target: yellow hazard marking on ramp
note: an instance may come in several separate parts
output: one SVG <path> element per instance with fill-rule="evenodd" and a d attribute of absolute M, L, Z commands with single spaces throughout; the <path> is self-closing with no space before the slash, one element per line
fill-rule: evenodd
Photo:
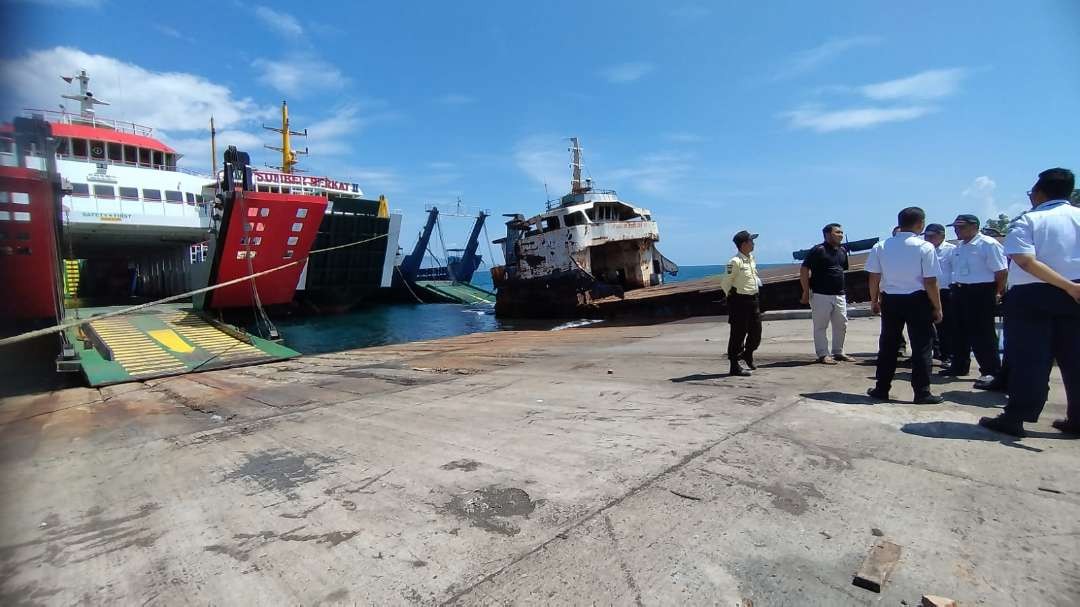
<path fill-rule="evenodd" d="M 194 351 L 194 348 L 182 339 L 177 333 L 170 329 L 148 330 L 148 335 L 172 351 L 182 353 L 189 353 Z"/>

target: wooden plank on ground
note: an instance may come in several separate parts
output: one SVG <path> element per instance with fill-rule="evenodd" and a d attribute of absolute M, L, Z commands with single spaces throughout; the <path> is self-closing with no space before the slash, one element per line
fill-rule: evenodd
<path fill-rule="evenodd" d="M 889 541 L 881 541 L 873 547 L 852 580 L 854 585 L 880 594 L 882 588 L 895 567 L 900 557 L 901 546 Z"/>

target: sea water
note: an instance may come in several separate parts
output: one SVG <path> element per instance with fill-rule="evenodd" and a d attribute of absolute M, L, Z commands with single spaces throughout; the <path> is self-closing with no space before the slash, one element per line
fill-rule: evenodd
<path fill-rule="evenodd" d="M 410 342 L 482 332 L 506 330 L 560 330 L 589 325 L 597 322 L 582 319 L 560 320 L 499 319 L 494 316 L 494 305 L 425 304 L 389 304 L 369 306 L 339 315 L 289 318 L 276 320 L 275 323 L 287 346 L 306 354 L 314 354 L 366 347 Z M 664 278 L 670 283 L 724 274 L 724 265 L 681 266 L 677 276 Z M 490 273 L 481 269 L 474 277 L 472 284 L 483 289 L 493 290 Z"/>

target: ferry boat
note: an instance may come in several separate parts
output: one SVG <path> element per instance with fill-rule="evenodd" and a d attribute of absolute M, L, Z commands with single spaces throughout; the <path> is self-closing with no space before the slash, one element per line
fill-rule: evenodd
<path fill-rule="evenodd" d="M 55 150 L 50 153 L 30 147 L 24 159 L 30 168 L 44 171 L 46 158 L 63 181 L 63 193 L 58 214 L 60 246 L 63 263 L 63 291 L 70 307 L 124 303 L 170 296 L 203 286 L 206 273 L 197 268 L 208 261 L 209 240 L 213 234 L 213 203 L 222 177 L 187 170 L 177 165 L 182 155 L 158 138 L 151 127 L 97 116 L 96 107 L 109 104 L 92 94 L 86 70 L 63 80 L 78 84 L 78 92 L 62 96 L 79 104 L 78 112 L 29 109 L 26 114 L 46 121 Z M 289 288 L 290 296 L 285 302 L 357 301 L 391 285 L 401 215 L 390 213 L 385 198 L 366 200 L 359 184 L 301 173 L 296 167 L 298 151 L 290 148 L 290 136 L 305 135 L 289 129 L 287 105 L 282 102 L 282 128 L 264 127 L 282 134 L 282 147 L 267 146 L 282 153 L 282 166 L 253 170 L 252 193 L 320 197 L 326 207 L 320 222 L 306 221 L 312 227 L 314 248 L 333 246 L 348 240 L 385 235 L 380 241 L 311 259 Z M 0 165 L 17 166 L 11 124 L 0 130 Z M 247 243 L 256 254 L 266 236 L 255 233 Z M 254 222 L 265 229 L 278 221 Z"/>
<path fill-rule="evenodd" d="M 589 315 L 592 300 L 664 283 L 664 273 L 675 275 L 679 268 L 660 253 L 656 246 L 660 239 L 658 226 L 649 210 L 621 200 L 615 191 L 594 188 L 591 179 L 582 179 L 582 149 L 576 137 L 570 139 L 572 177 L 569 193 L 554 201 L 549 201 L 545 212 L 527 219 L 521 214 L 508 215 L 506 237 L 494 241 L 503 248 L 505 265 L 492 268 L 493 283 L 497 290 L 495 311 L 498 317 L 573 317 Z"/>

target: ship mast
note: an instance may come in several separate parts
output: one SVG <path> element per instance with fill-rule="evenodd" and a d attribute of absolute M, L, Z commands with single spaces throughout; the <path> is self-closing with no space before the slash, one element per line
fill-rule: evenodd
<path fill-rule="evenodd" d="M 74 76 L 60 76 L 64 81 L 70 84 L 75 80 L 78 80 L 80 85 L 80 93 L 77 95 L 62 95 L 63 98 L 68 99 L 75 100 L 80 102 L 80 115 L 84 118 L 93 118 L 95 111 L 93 105 L 109 105 L 109 103 L 95 98 L 89 90 L 88 86 L 90 78 L 84 69 Z"/>
<path fill-rule="evenodd" d="M 263 128 L 269 130 L 280 133 L 282 137 L 282 142 L 281 147 L 269 146 L 270 145 L 263 146 L 269 149 L 281 152 L 282 156 L 281 166 L 267 165 L 271 168 L 277 169 L 284 173 L 304 172 L 294 166 L 298 164 L 297 155 L 305 155 L 309 153 L 307 147 L 302 151 L 292 149 L 290 143 L 290 136 L 307 136 L 307 128 L 303 132 L 291 131 L 289 127 L 288 111 L 286 101 L 282 101 L 282 124 L 281 128 L 271 127 L 263 125 Z"/>
<path fill-rule="evenodd" d="M 582 149 L 579 144 L 578 137 L 570 137 L 571 146 L 569 150 L 571 153 L 571 166 L 572 170 L 571 193 L 575 194 L 588 191 L 588 187 L 582 185 L 581 175 L 582 163 Z"/>

